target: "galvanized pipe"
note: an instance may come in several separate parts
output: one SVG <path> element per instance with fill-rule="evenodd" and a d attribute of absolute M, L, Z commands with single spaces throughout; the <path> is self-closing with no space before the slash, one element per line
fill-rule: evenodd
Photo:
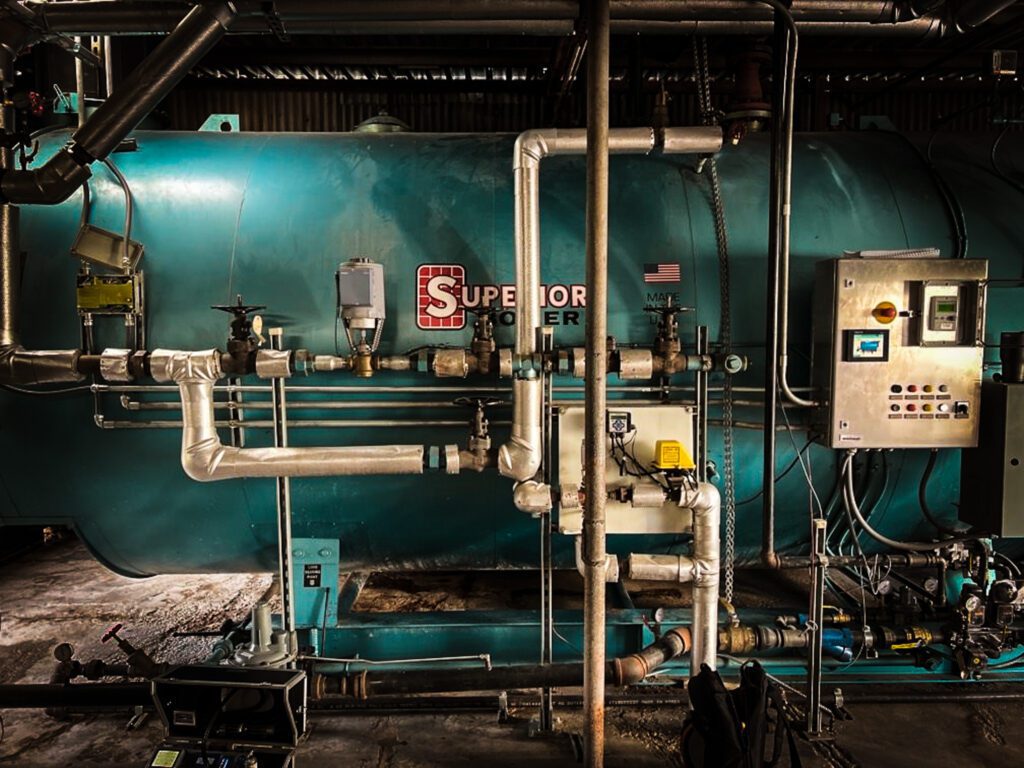
<path fill-rule="evenodd" d="M 582 525 L 582 555 L 585 568 L 584 601 L 584 763 L 588 768 L 599 768 L 604 765 L 606 622 L 606 479 L 607 445 L 605 418 L 607 405 L 606 378 L 607 360 L 608 262 L 609 97 L 610 25 L 610 0 L 590 0 L 587 6 L 586 232 L 585 241 L 585 275 L 587 310 L 585 324 L 585 338 L 587 375 L 585 380 L 584 487 L 585 496 Z"/>

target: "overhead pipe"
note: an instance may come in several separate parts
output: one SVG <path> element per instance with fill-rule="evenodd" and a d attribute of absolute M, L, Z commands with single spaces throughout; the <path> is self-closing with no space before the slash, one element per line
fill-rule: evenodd
<path fill-rule="evenodd" d="M 204 482 L 250 477 L 289 477 L 421 474 L 429 468 L 454 474 L 459 472 L 458 446 L 431 447 L 419 445 L 386 445 L 382 446 L 241 448 L 223 445 L 217 433 L 214 412 L 214 385 L 223 375 L 220 353 L 215 350 L 192 352 L 154 350 L 149 358 L 153 379 L 163 382 L 170 381 L 178 384 L 182 405 L 182 440 L 181 463 L 186 474 L 195 481 Z"/>
<path fill-rule="evenodd" d="M 683 487 L 679 501 L 679 507 L 691 509 L 693 513 L 693 542 L 691 555 L 630 554 L 625 563 L 625 574 L 629 579 L 667 581 L 692 584 L 693 611 L 691 633 L 693 647 L 691 655 L 691 674 L 696 675 L 704 664 L 715 670 L 717 661 L 719 584 L 721 559 L 720 529 L 721 499 L 717 487 L 709 483 L 700 483 L 694 488 Z"/>
<path fill-rule="evenodd" d="M 959 6 L 954 16 L 954 24 L 958 32 L 966 32 L 987 22 L 998 14 L 1016 4 L 1017 0 L 968 0 Z"/>
<path fill-rule="evenodd" d="M 121 85 L 72 136 L 68 144 L 40 168 L 29 170 L 4 169 L 0 177 L 0 202 L 21 204 L 59 204 L 72 195 L 91 175 L 90 164 L 106 159 L 127 135 L 151 112 L 226 33 L 236 14 L 232 3 L 218 2 L 195 6 L 156 49 L 125 79 Z"/>
<path fill-rule="evenodd" d="M 515 143 L 513 164 L 515 205 L 516 329 L 514 355 L 521 364 L 513 386 L 514 407 L 512 437 L 499 451 L 498 464 L 500 473 L 517 481 L 532 479 L 539 471 L 541 460 L 542 393 L 538 373 L 528 364 L 537 354 L 536 337 L 541 324 L 540 165 L 546 157 L 586 154 L 587 148 L 587 133 L 585 129 L 540 129 L 522 132 Z M 608 133 L 608 152 L 615 154 L 710 154 L 720 151 L 722 144 L 722 133 L 719 127 L 703 127 L 657 129 L 648 127 L 612 129 Z M 600 371 L 608 367 L 602 362 Z"/>
<path fill-rule="evenodd" d="M 578 13 L 578 4 L 567 0 L 493 0 L 484 4 L 470 0 L 450 0 L 442 5 L 424 0 L 401 0 L 382 5 L 362 2 L 330 2 L 326 0 L 278 0 L 274 9 L 288 34 L 396 34 L 411 33 L 571 35 Z M 611 0 L 611 32 L 622 34 L 637 32 L 684 34 L 764 34 L 771 26 L 769 10 L 745 0 L 696 0 L 684 3 L 673 0 Z M 33 6 L 47 29 L 55 33 L 85 35 L 162 34 L 173 28 L 183 10 L 184 3 L 155 1 L 142 4 L 122 0 L 57 1 Z M 798 0 L 791 5 L 794 18 L 808 34 L 897 34 L 917 36 L 941 35 L 945 28 L 937 15 L 918 17 L 902 3 L 891 0 Z M 272 32 L 260 4 L 240 4 L 238 19 L 231 32 L 266 35 Z"/>

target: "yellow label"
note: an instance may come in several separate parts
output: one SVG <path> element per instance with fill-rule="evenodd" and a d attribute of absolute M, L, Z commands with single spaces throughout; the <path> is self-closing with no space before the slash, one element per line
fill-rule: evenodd
<path fill-rule="evenodd" d="M 655 448 L 655 465 L 661 469 L 692 469 L 695 465 L 689 454 L 680 442 L 672 440 L 657 440 Z"/>

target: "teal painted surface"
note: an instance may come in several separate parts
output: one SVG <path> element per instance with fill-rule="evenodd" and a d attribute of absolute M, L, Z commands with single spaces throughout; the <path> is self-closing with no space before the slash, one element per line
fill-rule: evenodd
<path fill-rule="evenodd" d="M 511 150 L 514 136 L 487 136 L 138 133 L 139 151 L 114 156 L 131 184 L 136 210 L 133 238 L 144 242 L 150 347 L 223 348 L 227 318 L 207 308 L 242 293 L 247 302 L 267 304 L 266 326 L 284 325 L 285 345 L 325 352 L 334 350 L 334 272 L 339 261 L 365 255 L 386 265 L 389 316 L 380 349 L 389 355 L 427 344 L 467 344 L 472 332 L 423 332 L 415 327 L 414 269 L 421 263 L 462 263 L 472 283 L 513 283 Z M 179 466 L 180 430 L 102 431 L 93 426 L 92 397 L 19 398 L 0 392 L 0 518 L 5 523 L 72 524 L 102 561 L 124 573 L 272 570 L 275 556 L 274 484 L 267 479 L 198 484 L 187 479 Z M 536 522 L 513 509 L 509 482 L 490 474 L 454 477 L 294 479 L 295 536 L 340 540 L 341 568 L 529 568 L 538 562 Z M 813 263 L 846 250 L 936 246 L 951 254 L 950 220 L 922 161 L 899 136 L 867 133 L 800 136 L 794 153 L 792 383 L 806 382 Z M 684 317 L 684 339 L 692 338 L 694 322 L 706 323 L 716 339 L 719 311 L 716 249 L 706 181 L 686 158 L 614 157 L 612 161 L 610 331 L 621 341 L 648 343 L 654 330 L 641 310 L 647 298 L 641 270 L 644 262 L 681 261 L 680 301 L 697 309 Z M 768 142 L 760 135 L 722 153 L 720 162 L 732 255 L 734 348 L 752 357 L 752 370 L 736 378 L 737 386 L 760 386 L 767 214 Z M 22 318 L 24 343 L 31 348 L 77 346 L 78 330 L 74 309 L 74 260 L 67 254 L 78 224 L 79 194 L 60 207 L 23 209 L 23 248 L 28 252 Z M 937 151 L 966 210 L 972 256 L 990 258 L 993 277 L 1020 277 L 1024 239 L 1019 194 L 990 174 L 986 154 L 943 145 Z M 583 283 L 584 163 L 580 157 L 546 160 L 542 172 L 542 242 L 545 283 Z M 893 479 L 872 520 L 891 536 L 925 535 L 915 501 L 924 455 L 910 452 L 891 457 Z M 438 430 L 292 430 L 292 444 L 356 444 L 401 442 L 465 442 L 465 428 Z M 800 551 L 806 532 L 807 492 L 799 470 L 780 484 L 778 541 L 788 551 Z M 760 488 L 760 431 L 737 430 L 737 500 L 752 498 Z M 101 167 L 93 180 L 93 223 L 120 232 L 123 216 L 123 193 Z M 929 494 L 934 508 L 950 514 L 957 492 L 957 454 L 941 457 Z M 990 302 L 989 338 L 1020 324 L 1019 292 L 1006 290 Z M 759 537 L 760 502 L 740 505 L 737 540 L 741 557 L 754 558 Z M 616 536 L 609 544 L 616 552 L 685 548 L 684 539 Z M 829 494 L 836 465 L 829 451 L 810 450 L 818 493 Z M 106 321 L 98 333 L 99 346 L 122 346 L 118 322 Z M 583 325 L 556 328 L 556 344 L 581 345 Z M 383 375 L 368 383 L 437 385 L 436 379 Z M 339 373 L 292 384 L 367 384 Z M 422 411 L 360 411 L 355 417 L 417 418 Z M 780 470 L 794 456 L 791 439 L 780 434 Z M 129 418 L 111 395 L 102 404 L 108 418 Z M 249 430 L 249 445 L 269 445 L 269 430 Z M 570 541 L 555 539 L 561 564 L 571 564 Z M 736 419 L 759 420 L 760 408 L 737 408 Z M 711 436 L 711 457 L 721 466 L 719 433 Z M 54 135 L 43 145 L 43 159 L 64 139 Z M 339 411 L 306 411 L 302 416 L 340 418 Z M 499 344 L 511 344 L 511 328 L 500 328 Z M 460 418 L 459 411 L 442 410 L 428 417 Z M 153 412 L 154 418 L 177 418 L 174 412 Z"/>

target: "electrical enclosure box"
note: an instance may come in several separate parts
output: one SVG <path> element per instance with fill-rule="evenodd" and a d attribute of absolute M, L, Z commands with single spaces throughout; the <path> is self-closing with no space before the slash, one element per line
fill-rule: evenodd
<path fill-rule="evenodd" d="M 1024 537 L 1024 384 L 1006 384 L 995 381 L 986 381 L 982 391 L 982 411 L 978 447 L 963 452 L 961 470 L 961 496 L 960 519 L 975 526 L 986 533 L 1003 537 Z"/>
<path fill-rule="evenodd" d="M 622 475 L 612 455 L 612 435 L 620 438 L 642 467 L 650 468 L 657 459 L 657 442 L 676 441 L 689 455 L 694 455 L 694 410 L 691 406 L 656 404 L 622 407 L 609 403 L 609 412 L 617 417 L 607 420 L 606 447 L 608 453 L 606 479 L 608 492 L 636 485 L 646 492 L 643 497 L 652 499 L 653 506 L 640 506 L 624 501 L 609 499 L 606 505 L 607 532 L 611 534 L 636 533 L 677 533 L 689 530 L 692 525 L 692 513 L 671 501 L 663 501 L 654 479 Z M 563 499 L 558 515 L 558 532 L 572 535 L 579 534 L 582 528 L 582 507 L 564 503 L 583 482 L 584 405 L 562 405 L 557 410 L 557 476 Z M 631 429 L 628 433 L 620 434 L 618 422 L 628 422 Z"/>
<path fill-rule="evenodd" d="M 339 581 L 339 540 L 333 539 L 294 538 L 292 542 L 292 570 L 294 590 L 294 610 L 296 626 L 302 628 L 315 628 L 334 625 L 337 620 Z"/>
<path fill-rule="evenodd" d="M 867 258 L 854 257 L 818 262 L 815 289 L 813 344 L 813 378 L 819 407 L 815 409 L 814 426 L 819 441 L 833 448 L 941 448 L 971 447 L 977 445 L 983 356 L 984 320 L 984 282 L 987 277 L 987 261 L 913 257 Z"/>
<path fill-rule="evenodd" d="M 341 264 L 336 274 L 337 302 L 338 317 L 344 319 L 351 328 L 368 330 L 376 327 L 378 321 L 384 320 L 386 315 L 384 270 L 383 265 L 364 258 L 357 258 Z"/>

